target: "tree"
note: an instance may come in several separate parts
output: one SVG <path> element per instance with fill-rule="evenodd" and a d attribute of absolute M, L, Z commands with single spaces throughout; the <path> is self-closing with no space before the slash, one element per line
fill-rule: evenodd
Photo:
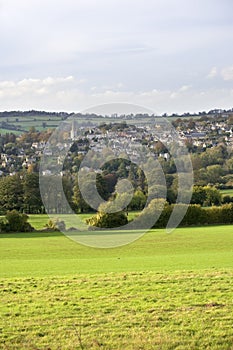
<path fill-rule="evenodd" d="M 209 181 L 208 182 L 212 184 L 217 184 L 215 183 L 221 182 L 221 177 L 224 173 L 221 165 L 210 165 L 212 166 L 208 166 L 206 170 L 207 170 L 207 177 Z"/>
<path fill-rule="evenodd" d="M 200 204 L 201 206 L 206 205 L 204 206 L 220 205 L 222 200 L 221 192 L 214 187 L 208 186 L 201 187 L 203 186 L 194 186 L 193 191 L 193 193 L 191 203 L 194 204 Z"/>
<path fill-rule="evenodd" d="M 147 182 L 144 171 L 139 167 L 138 166 L 136 174 L 137 180 L 137 187 L 141 189 L 145 194 L 147 190 Z"/>
<path fill-rule="evenodd" d="M 126 164 L 124 160 L 122 160 L 118 168 L 117 172 L 117 176 L 121 178 L 126 178 L 128 176 L 128 172 L 126 168 Z"/>
<path fill-rule="evenodd" d="M 40 193 L 39 182 L 39 174 L 37 173 L 28 173 L 24 176 L 23 183 L 23 195 L 24 207 L 27 213 L 40 213 L 42 209 L 42 202 Z"/>
<path fill-rule="evenodd" d="M 77 211 L 78 212 L 82 213 L 91 211 L 92 209 L 86 202 L 83 198 L 82 194 L 79 187 L 78 178 L 76 178 L 75 181 L 73 191 L 73 196 L 72 198 L 74 207 Z"/>
<path fill-rule="evenodd" d="M 136 190 L 134 194 L 132 199 L 128 207 L 129 210 L 142 210 L 145 206 L 147 198 L 146 195 L 140 190 Z"/>
<path fill-rule="evenodd" d="M 12 210 L 15 209 L 19 211 L 22 211 L 23 207 L 23 187 L 22 180 L 19 174 L 17 174 L 17 175 L 0 178 L 0 206 L 2 214 L 5 214 L 8 210 Z"/>
<path fill-rule="evenodd" d="M 204 204 L 208 206 L 215 205 L 220 205 L 222 200 L 221 192 L 214 187 L 207 186 L 203 188 L 206 192 L 206 200 Z"/>
<path fill-rule="evenodd" d="M 73 180 L 71 176 L 69 175 L 64 175 L 62 178 L 62 183 L 65 196 L 68 202 L 72 209 L 74 209 L 73 204 L 73 194 L 74 196 L 73 187 Z"/>
<path fill-rule="evenodd" d="M 117 183 L 117 178 L 115 173 L 111 173 L 111 174 L 104 175 L 104 179 L 106 187 L 107 192 L 110 194 L 114 192 L 116 183 Z"/>
<path fill-rule="evenodd" d="M 109 196 L 109 193 L 107 191 L 107 186 L 104 178 L 101 174 L 97 174 L 96 177 L 96 187 L 99 194 L 103 199 L 107 200 Z"/>
<path fill-rule="evenodd" d="M 191 202 L 191 204 L 198 204 L 203 205 L 206 200 L 206 191 L 204 187 L 200 186 L 194 186 L 193 188 L 193 192 Z"/>

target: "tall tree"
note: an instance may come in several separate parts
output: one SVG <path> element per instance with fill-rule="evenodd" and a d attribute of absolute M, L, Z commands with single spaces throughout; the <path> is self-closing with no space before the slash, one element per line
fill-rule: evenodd
<path fill-rule="evenodd" d="M 21 179 L 19 174 L 15 174 L 17 175 L 4 177 L 0 179 L 0 202 L 1 212 L 4 213 L 9 210 L 11 210 L 15 209 L 19 211 L 23 211 L 23 188 L 22 179 Z"/>
<path fill-rule="evenodd" d="M 42 202 L 40 193 L 39 182 L 39 174 L 37 173 L 26 173 L 23 180 L 23 193 L 24 207 L 27 213 L 37 213 L 41 212 L 42 208 Z"/>

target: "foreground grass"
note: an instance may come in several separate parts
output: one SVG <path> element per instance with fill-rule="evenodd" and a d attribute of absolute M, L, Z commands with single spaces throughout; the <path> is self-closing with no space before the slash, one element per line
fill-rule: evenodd
<path fill-rule="evenodd" d="M 79 273 L 97 273 L 120 272 L 151 271 L 173 271 L 182 270 L 232 268 L 233 262 L 233 226 L 215 226 L 217 227 L 183 228 L 177 229 L 173 234 L 166 234 L 164 230 L 153 230 L 138 240 L 131 244 L 122 247 L 110 249 L 99 249 L 82 246 L 72 241 L 62 234 L 58 233 L 50 233 L 0 234 L 0 253 L 1 257 L 0 272 L 0 276 L 7 277 L 22 277 L 54 275 L 71 275 Z"/>
<path fill-rule="evenodd" d="M 121 349 L 141 350 L 150 349 L 195 349 L 228 350 L 232 349 L 233 337 L 232 321 L 233 315 L 233 299 L 231 284 L 233 275 L 230 271 L 216 272 L 212 271 L 169 273 L 165 274 L 152 272 L 130 273 L 116 273 L 96 275 L 77 275 L 70 278 L 59 277 L 7 279 L 1 280 L 1 301 L 3 305 L 0 326 L 0 337 L 1 349 L 71 349 Z"/>
<path fill-rule="evenodd" d="M 1 301 L 0 320 L 0 349 L 7 350 L 19 349 L 42 350 L 84 349 L 127 350 L 183 350 L 190 349 L 233 350 L 233 332 L 232 328 L 233 310 L 233 293 L 232 288 L 233 266 L 233 226 L 218 226 L 199 228 L 182 228 L 169 235 L 162 230 L 153 230 L 137 241 L 129 245 L 113 249 L 97 249 L 81 246 L 59 233 L 0 234 L 0 297 Z"/>

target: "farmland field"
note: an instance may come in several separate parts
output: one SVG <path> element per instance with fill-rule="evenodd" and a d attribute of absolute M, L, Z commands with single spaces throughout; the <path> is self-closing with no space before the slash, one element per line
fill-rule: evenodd
<path fill-rule="evenodd" d="M 62 116 L 46 115 L 41 115 L 35 114 L 35 115 L 13 116 L 3 117 L 2 115 L 0 118 L 0 123 L 3 122 L 7 123 L 9 126 L 14 128 L 17 130 L 8 129 L 7 127 L 3 129 L 3 128 L 0 129 L 2 134 L 11 132 L 17 134 L 29 131 L 30 127 L 35 127 L 38 132 L 43 130 L 56 128 L 60 124 L 62 120 Z M 89 117 L 88 121 L 94 124 L 109 123 L 119 123 L 123 121 L 127 122 L 128 124 L 132 124 L 137 125 L 142 123 L 142 119 L 127 119 L 127 120 L 119 118 L 114 119 L 112 118 L 105 118 L 100 116 L 100 117 L 93 118 Z M 80 123 L 86 123 L 87 121 L 86 116 L 82 116 L 76 120 Z M 153 119 L 144 117 L 143 121 L 144 125 L 151 122 Z M 177 117 L 166 117 L 171 122 L 177 119 Z M 156 120 L 158 122 L 162 120 L 162 117 L 157 117 Z M 199 118 L 199 116 L 194 116 L 193 119 Z"/>
<path fill-rule="evenodd" d="M 39 131 L 49 128 L 56 128 L 62 120 L 63 119 L 59 116 L 50 116 L 42 115 L 44 116 L 38 115 L 34 115 L 36 116 L 19 116 L 18 118 L 14 116 L 15 117 L 2 117 L 0 118 L 0 122 L 6 122 L 8 125 L 21 130 L 19 131 L 18 131 L 10 129 L 1 129 L 1 133 L 11 132 L 19 134 L 20 133 L 28 131 L 31 127 L 34 127 Z"/>
<path fill-rule="evenodd" d="M 1 288 L 0 349 L 107 349 L 129 349 L 133 350 L 146 349 L 233 349 L 233 332 L 232 328 L 233 306 L 232 280 L 233 274 L 233 226 L 214 226 L 216 227 L 182 228 L 177 229 L 171 234 L 167 234 L 162 230 L 153 230 L 132 244 L 117 248 L 107 249 L 99 249 L 82 246 L 70 240 L 61 233 L 34 233 L 0 234 L 0 254 L 1 258 L 0 277 Z M 43 226 L 45 217 L 34 216 L 29 219 L 39 228 Z"/>

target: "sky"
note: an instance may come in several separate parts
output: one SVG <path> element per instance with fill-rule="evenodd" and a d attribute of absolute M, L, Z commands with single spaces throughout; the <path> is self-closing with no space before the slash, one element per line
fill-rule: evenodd
<path fill-rule="evenodd" d="M 0 110 L 28 110 L 32 109 L 54 111 L 81 112 L 93 106 L 109 103 L 123 103 L 136 104 L 149 109 L 158 114 L 169 113 L 195 112 L 219 108 L 228 109 L 233 107 L 233 0 L 71 0 L 0 0 Z"/>

